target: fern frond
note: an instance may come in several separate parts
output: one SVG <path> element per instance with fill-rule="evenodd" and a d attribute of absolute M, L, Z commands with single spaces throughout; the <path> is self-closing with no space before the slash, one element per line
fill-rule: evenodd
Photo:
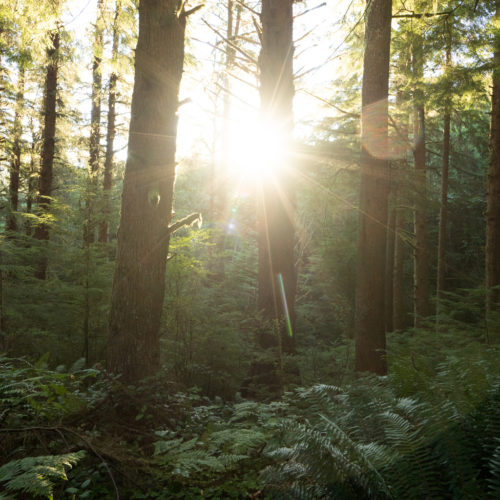
<path fill-rule="evenodd" d="M 33 457 L 28 457 L 21 459 L 12 461 L 0 467 L 0 482 L 7 491 L 14 492 L 20 492 L 30 494 L 34 496 L 40 495 L 49 498 L 52 496 L 55 483 L 65 480 L 67 480 L 66 469 L 70 469 L 80 461 L 85 455 L 85 451 L 81 451 L 62 455 L 53 455 Z"/>
<path fill-rule="evenodd" d="M 489 486 L 489 493 L 492 498 L 500 498 L 500 438 L 497 438 L 496 440 L 498 444 L 489 462 L 489 477 L 487 481 Z"/>

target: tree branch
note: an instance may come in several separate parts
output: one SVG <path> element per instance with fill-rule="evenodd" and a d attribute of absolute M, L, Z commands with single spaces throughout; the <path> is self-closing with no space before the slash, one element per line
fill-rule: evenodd
<path fill-rule="evenodd" d="M 199 10 L 204 7 L 204 4 L 200 4 L 186 11 L 183 11 L 182 14 L 181 14 L 183 18 L 186 18 L 193 14 Z"/>
<path fill-rule="evenodd" d="M 428 18 L 438 16 L 449 16 L 453 14 L 453 11 L 443 11 L 445 12 L 431 13 L 420 13 L 402 14 L 398 14 L 392 15 L 392 18 Z"/>
<path fill-rule="evenodd" d="M 196 221 L 200 225 L 202 221 L 202 217 L 201 213 L 192 213 L 169 226 L 167 231 L 168 235 L 171 235 L 182 227 L 193 225 Z"/>
<path fill-rule="evenodd" d="M 257 61 L 251 56 L 237 45 L 230 41 L 217 30 L 212 26 L 207 21 L 203 19 L 204 24 L 216 34 L 224 41 L 230 46 L 245 57 L 247 60 L 257 65 Z"/>
<path fill-rule="evenodd" d="M 327 5 L 326 2 L 324 2 L 316 6 L 306 10 L 294 16 L 294 20 L 295 19 L 311 12 L 315 10 L 323 7 Z"/>

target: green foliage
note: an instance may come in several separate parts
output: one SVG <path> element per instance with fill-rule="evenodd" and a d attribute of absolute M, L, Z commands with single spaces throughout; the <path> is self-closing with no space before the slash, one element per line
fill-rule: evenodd
<path fill-rule="evenodd" d="M 210 253 L 214 251 L 214 232 L 210 230 L 191 230 L 185 229 L 172 239 L 170 250 L 172 257 L 167 266 L 166 279 L 166 293 L 164 313 L 165 323 L 163 342 L 166 354 L 164 364 L 170 379 L 179 383 L 184 388 L 195 386 L 200 387 L 206 395 L 230 398 L 238 391 L 245 376 L 250 360 L 247 353 L 251 351 L 249 333 L 256 314 L 255 307 L 254 276 L 247 273 L 255 262 L 253 253 L 246 249 L 226 251 L 228 261 L 225 266 L 225 275 L 223 279 L 216 279 L 210 265 Z"/>
<path fill-rule="evenodd" d="M 83 370 L 80 363 L 68 371 L 51 372 L 44 367 L 46 358 L 35 365 L 3 357 L 0 364 L 2 425 L 7 431 L 5 462 L 19 465 L 24 457 L 46 456 L 30 429 L 34 426 L 57 437 L 50 445 L 51 457 L 67 455 L 67 442 L 50 429 L 58 428 L 67 439 L 75 439 L 87 449 L 87 456 L 69 476 L 66 493 L 92 499 L 111 497 L 115 488 L 102 461 L 103 454 L 110 463 L 118 490 L 128 498 L 242 498 L 261 493 L 268 498 L 475 498 L 497 498 L 499 481 L 500 383 L 496 349 L 474 341 L 474 335 L 449 331 L 437 333 L 433 330 L 389 336 L 390 375 L 386 377 L 344 375 L 344 383 L 297 388 L 278 401 L 267 403 L 238 399 L 231 403 L 201 395 L 199 391 L 176 392 L 176 383 L 167 383 L 166 373 L 146 381 L 137 389 L 124 387 L 95 370 Z M 9 479 L 19 476 L 19 486 L 37 466 L 47 467 L 44 457 L 42 463 L 27 461 L 21 473 L 9 472 Z M 62 475 L 42 477 L 51 483 Z M 81 422 L 79 428 L 65 427 L 73 422 Z M 20 436 L 9 428 L 25 429 Z M 454 338 L 454 348 L 443 347 Z"/>
<path fill-rule="evenodd" d="M 277 428 L 283 405 L 276 403 L 269 405 L 254 402 L 244 401 L 231 405 L 220 402 L 206 406 L 196 406 L 175 430 L 155 432 L 161 439 L 155 442 L 153 462 L 160 467 L 157 473 L 163 478 L 166 474 L 169 479 L 167 487 L 173 498 L 240 498 L 261 488 L 262 482 L 258 476 L 259 471 L 270 462 L 263 454 L 264 448 Z"/>
<path fill-rule="evenodd" d="M 279 462 L 266 470 L 267 487 L 278 497 L 291 498 L 462 498 L 496 497 L 492 493 L 497 483 L 497 439 L 500 434 L 499 401 L 500 373 L 497 366 L 496 350 L 477 346 L 475 352 L 472 346 L 464 359 L 448 354 L 443 361 L 424 371 L 419 358 L 395 360 L 390 378 L 361 378 L 342 387 L 316 386 L 306 390 L 301 389 L 288 396 L 290 404 L 283 427 L 284 444 L 270 453 Z M 419 380 L 412 387 L 400 383 L 407 379 L 404 370 Z M 415 356 L 410 351 L 404 356 Z"/>
<path fill-rule="evenodd" d="M 36 496 L 43 496 L 52 500 L 55 483 L 68 480 L 66 470 L 70 469 L 78 463 L 85 455 L 85 451 L 79 451 L 62 455 L 56 455 L 29 457 L 11 461 L 0 467 L 0 482 L 7 491 L 12 493 L 17 492 L 27 493 Z M 9 497 L 0 493 L 0 499 L 7 500 Z"/>
<path fill-rule="evenodd" d="M 62 419 L 67 415 L 80 411 L 93 403 L 81 391 L 80 384 L 95 378 L 98 372 L 93 369 L 81 370 L 81 362 L 75 363 L 68 373 L 64 366 L 60 366 L 58 371 L 47 371 L 46 364 L 48 357 L 48 353 L 33 365 L 25 360 L 16 360 L 0 357 L 0 399 L 2 403 L 0 417 L 0 423 L 9 426 L 17 426 L 26 423 L 39 424 Z M 98 398 L 97 391 L 93 397 Z"/>

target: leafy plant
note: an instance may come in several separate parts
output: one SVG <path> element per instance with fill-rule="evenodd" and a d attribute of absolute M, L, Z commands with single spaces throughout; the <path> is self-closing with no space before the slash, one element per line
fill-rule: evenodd
<path fill-rule="evenodd" d="M 59 455 L 53 455 L 33 457 L 28 457 L 21 459 L 11 461 L 0 467 L 0 484 L 10 493 L 19 492 L 30 494 L 34 496 L 43 496 L 52 500 L 55 483 L 62 481 L 67 481 L 68 479 L 66 472 L 78 463 L 85 455 L 84 450 L 76 452 Z M 5 500 L 11 498 L 0 493 L 0 499 Z"/>

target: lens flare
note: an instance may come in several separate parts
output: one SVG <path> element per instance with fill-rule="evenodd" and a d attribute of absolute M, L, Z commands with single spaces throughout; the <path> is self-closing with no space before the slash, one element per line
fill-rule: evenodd
<path fill-rule="evenodd" d="M 293 332 L 291 322 L 288 306 L 282 274 L 280 273 L 278 276 L 283 305 L 283 309 L 285 317 L 287 330 L 288 335 L 291 337 L 293 336 Z"/>

